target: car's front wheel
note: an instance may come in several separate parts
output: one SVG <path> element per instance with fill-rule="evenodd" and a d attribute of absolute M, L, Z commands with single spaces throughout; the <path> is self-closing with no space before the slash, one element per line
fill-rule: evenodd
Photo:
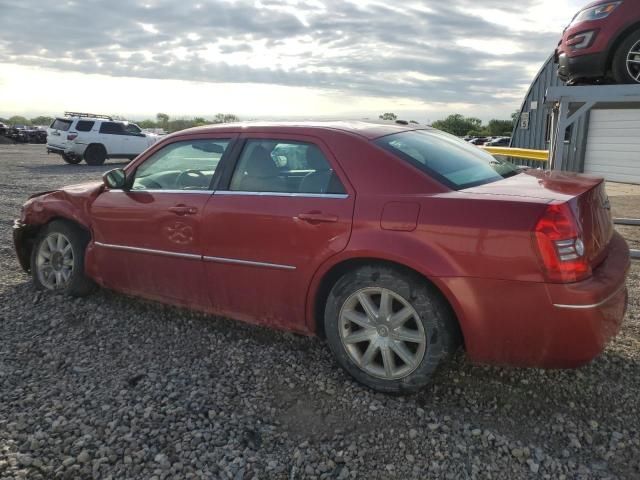
<path fill-rule="evenodd" d="M 617 49 L 614 55 L 612 65 L 612 70 L 613 76 L 617 83 L 622 84 L 629 84 L 640 83 L 640 29 L 631 33 L 620 45 Z"/>
<path fill-rule="evenodd" d="M 69 222 L 57 220 L 50 223 L 41 230 L 36 239 L 31 257 L 31 272 L 36 287 L 40 289 L 59 291 L 74 296 L 84 296 L 90 294 L 95 288 L 95 283 L 84 274 L 84 257 L 86 246 L 89 240 L 89 235 L 81 229 Z"/>
<path fill-rule="evenodd" d="M 331 349 L 342 367 L 358 381 L 375 390 L 393 393 L 407 393 L 419 390 L 428 384 L 437 367 L 453 353 L 459 344 L 459 331 L 456 319 L 439 294 L 418 275 L 382 265 L 363 266 L 346 274 L 336 282 L 329 295 L 325 309 L 325 332 Z"/>

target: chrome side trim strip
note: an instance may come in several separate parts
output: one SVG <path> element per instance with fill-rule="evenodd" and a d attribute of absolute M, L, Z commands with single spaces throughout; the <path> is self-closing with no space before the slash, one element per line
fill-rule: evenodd
<path fill-rule="evenodd" d="M 293 197 L 314 198 L 345 199 L 348 198 L 349 194 L 325 194 L 303 193 L 274 192 L 263 192 L 241 191 L 218 190 L 214 192 L 214 195 L 257 196 Z"/>
<path fill-rule="evenodd" d="M 295 266 L 277 264 L 228 258 L 220 257 L 204 256 L 193 254 L 183 253 L 129 246 L 109 244 L 98 242 L 93 242 L 96 246 L 115 250 L 128 251 L 138 253 L 143 253 L 160 255 L 178 258 L 183 258 L 193 260 L 202 260 L 212 262 L 262 267 L 286 270 L 296 270 Z"/>
<path fill-rule="evenodd" d="M 213 190 L 191 190 L 169 189 L 141 189 L 133 190 L 113 189 L 109 189 L 108 192 L 115 193 L 128 193 L 126 194 L 135 193 L 153 193 L 155 194 L 160 193 L 183 194 L 181 193 L 194 194 L 202 194 L 211 195 L 214 193 Z"/>
<path fill-rule="evenodd" d="M 203 260 L 211 262 L 223 263 L 244 265 L 262 267 L 272 268 L 286 270 L 294 270 L 297 268 L 294 266 L 277 264 L 244 260 L 226 258 L 220 257 L 204 256 Z"/>
<path fill-rule="evenodd" d="M 626 283 L 624 283 L 619 287 L 611 294 L 601 301 L 594 304 L 586 305 L 577 305 L 557 304 L 552 305 L 557 308 L 576 309 L 590 309 L 599 307 L 607 302 L 615 296 L 623 289 L 626 287 Z"/>
<path fill-rule="evenodd" d="M 184 253 L 174 252 L 136 247 L 127 246 L 119 245 L 107 244 L 99 242 L 94 242 L 95 245 L 101 247 L 110 249 L 134 252 L 139 253 L 144 253 L 160 255 L 172 257 L 182 258 L 196 260 L 202 260 L 202 255 Z"/>

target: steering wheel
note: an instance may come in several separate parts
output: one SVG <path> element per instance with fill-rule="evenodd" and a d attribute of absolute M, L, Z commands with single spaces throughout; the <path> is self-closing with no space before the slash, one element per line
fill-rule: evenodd
<path fill-rule="evenodd" d="M 191 169 L 181 172 L 176 179 L 177 186 L 183 189 L 196 188 L 208 186 L 208 180 L 206 175 L 200 171 Z"/>

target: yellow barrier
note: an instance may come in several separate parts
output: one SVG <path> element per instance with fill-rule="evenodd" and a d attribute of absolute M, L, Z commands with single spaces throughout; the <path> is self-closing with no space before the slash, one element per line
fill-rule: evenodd
<path fill-rule="evenodd" d="M 507 156 L 517 158 L 535 160 L 545 162 L 549 160 L 549 150 L 538 150 L 518 148 L 501 147 L 481 146 L 484 150 L 493 155 Z"/>

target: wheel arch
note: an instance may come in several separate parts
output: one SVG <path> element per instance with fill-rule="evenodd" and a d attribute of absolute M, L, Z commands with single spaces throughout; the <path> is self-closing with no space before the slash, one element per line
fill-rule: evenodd
<path fill-rule="evenodd" d="M 610 72 L 612 70 L 614 57 L 619 46 L 634 32 L 640 29 L 640 21 L 631 24 L 621 31 L 618 35 L 609 46 L 607 56 L 606 65 L 606 72 Z"/>
<path fill-rule="evenodd" d="M 455 319 L 459 329 L 461 342 L 464 348 L 464 332 L 462 318 L 456 306 L 455 298 L 448 289 L 434 278 L 409 266 L 398 261 L 374 257 L 354 257 L 339 261 L 326 270 L 320 277 L 312 294 L 311 303 L 311 320 L 310 325 L 316 335 L 325 338 L 324 325 L 324 313 L 328 297 L 331 289 L 341 276 L 352 269 L 367 265 L 378 265 L 395 269 L 416 277 L 425 282 L 440 298 L 445 306 L 451 313 Z"/>
<path fill-rule="evenodd" d="M 30 261 L 33 249 L 36 239 L 41 231 L 51 223 L 55 221 L 61 221 L 72 225 L 78 228 L 82 231 L 91 239 L 92 237 L 91 230 L 80 222 L 72 218 L 60 215 L 53 215 L 48 217 L 42 223 L 30 224 L 24 230 L 20 237 L 15 239 L 15 245 L 19 262 L 25 272 L 31 272 L 31 265 Z"/>

